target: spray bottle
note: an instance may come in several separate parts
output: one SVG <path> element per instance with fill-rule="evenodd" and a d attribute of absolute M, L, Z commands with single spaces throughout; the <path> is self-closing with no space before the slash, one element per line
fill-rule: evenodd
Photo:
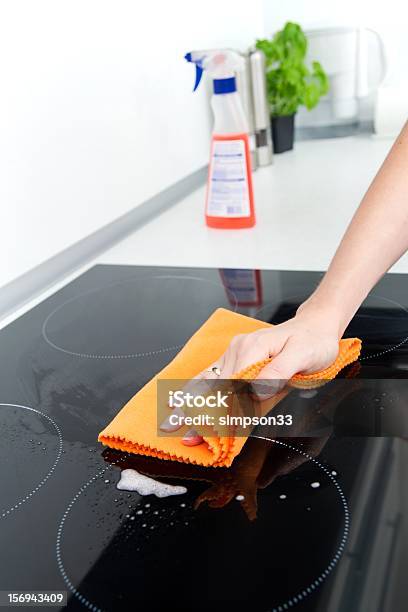
<path fill-rule="evenodd" d="M 255 217 L 249 139 L 249 130 L 241 100 L 236 87 L 235 73 L 243 69 L 244 58 L 232 50 L 206 50 L 187 53 L 184 59 L 196 65 L 196 78 L 194 91 L 198 88 L 204 69 L 213 79 L 213 95 L 211 101 L 215 121 L 212 136 L 205 215 L 207 225 L 214 228 L 235 229 L 252 227 L 255 223 Z"/>

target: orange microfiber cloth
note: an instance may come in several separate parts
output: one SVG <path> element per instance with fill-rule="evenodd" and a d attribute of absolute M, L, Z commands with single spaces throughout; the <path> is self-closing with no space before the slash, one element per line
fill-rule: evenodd
<path fill-rule="evenodd" d="M 214 362 L 224 353 L 233 337 L 239 334 L 252 332 L 272 325 L 223 309 L 217 309 L 185 345 L 173 360 L 129 401 L 106 428 L 99 435 L 99 441 L 112 448 L 133 453 L 206 466 L 229 467 L 247 440 L 243 437 L 219 437 L 214 430 L 210 436 L 204 435 L 204 443 L 193 447 L 183 446 L 181 439 L 187 428 L 182 428 L 176 437 L 158 435 L 157 411 L 157 379 L 172 380 L 191 379 Z M 358 359 L 361 348 L 361 340 L 353 338 L 340 340 L 338 358 L 330 367 L 323 371 L 308 375 L 296 375 L 291 381 L 297 386 L 310 386 L 335 377 L 342 368 Z M 233 378 L 254 379 L 269 360 L 264 360 L 235 375 Z M 282 393 L 275 396 L 275 405 L 282 397 Z M 268 410 L 274 405 L 269 403 Z"/>

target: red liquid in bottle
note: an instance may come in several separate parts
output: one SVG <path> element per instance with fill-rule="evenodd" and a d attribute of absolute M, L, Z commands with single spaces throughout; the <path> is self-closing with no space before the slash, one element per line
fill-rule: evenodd
<path fill-rule="evenodd" d="M 207 225 L 212 228 L 231 229 L 249 228 L 255 226 L 255 217 L 249 137 L 247 133 L 218 135 L 214 134 L 212 138 L 210 163 L 207 190 L 205 216 Z"/>

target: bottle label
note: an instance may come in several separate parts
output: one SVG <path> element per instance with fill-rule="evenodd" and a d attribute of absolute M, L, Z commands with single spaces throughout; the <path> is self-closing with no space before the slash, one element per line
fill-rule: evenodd
<path fill-rule="evenodd" d="M 245 143 L 244 139 L 220 140 L 213 139 L 210 169 L 207 205 L 207 215 L 215 217 L 250 217 L 250 202 L 248 184 L 248 172 Z"/>

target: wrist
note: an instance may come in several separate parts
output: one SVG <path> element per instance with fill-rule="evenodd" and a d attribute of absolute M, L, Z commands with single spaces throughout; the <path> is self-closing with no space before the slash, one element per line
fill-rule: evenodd
<path fill-rule="evenodd" d="M 314 294 L 300 305 L 296 313 L 295 319 L 309 326 L 318 327 L 321 332 L 336 336 L 340 340 L 348 323 L 340 307 L 333 303 L 322 299 L 318 296 Z"/>

